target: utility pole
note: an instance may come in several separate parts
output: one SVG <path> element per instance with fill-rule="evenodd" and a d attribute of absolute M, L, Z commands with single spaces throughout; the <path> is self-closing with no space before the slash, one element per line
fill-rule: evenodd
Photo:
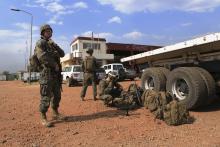
<path fill-rule="evenodd" d="M 13 11 L 19 12 L 23 12 L 31 16 L 31 20 L 30 27 L 31 33 L 30 38 L 31 36 L 30 41 L 30 53 L 29 58 L 31 58 L 32 54 L 32 33 L 33 19 L 33 15 L 31 13 L 24 10 L 18 9 L 10 9 Z M 28 68 L 29 72 L 29 81 L 28 81 L 30 85 L 31 83 L 31 73 L 30 64 L 29 66 L 29 70 Z"/>

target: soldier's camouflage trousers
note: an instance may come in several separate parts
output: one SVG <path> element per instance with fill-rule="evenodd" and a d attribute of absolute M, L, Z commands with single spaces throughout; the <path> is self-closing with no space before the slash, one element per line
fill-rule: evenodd
<path fill-rule="evenodd" d="M 93 91 L 93 96 L 96 97 L 97 95 L 97 89 L 96 78 L 95 73 L 84 73 L 83 85 L 81 93 L 81 97 L 85 97 L 87 89 L 87 87 L 88 87 L 90 83 L 92 83 Z"/>
<path fill-rule="evenodd" d="M 41 97 L 39 109 L 40 109 L 40 112 L 45 113 L 46 113 L 50 105 L 51 102 L 51 104 L 52 109 L 54 109 L 54 110 L 58 108 L 59 106 L 59 105 L 61 98 L 61 87 L 60 82 L 58 78 L 56 79 L 55 77 L 55 79 L 43 82 L 40 82 L 40 93 Z"/>

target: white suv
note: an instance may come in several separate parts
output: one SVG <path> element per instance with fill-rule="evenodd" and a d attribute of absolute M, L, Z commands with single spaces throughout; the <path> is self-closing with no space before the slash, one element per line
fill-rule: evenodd
<path fill-rule="evenodd" d="M 110 71 L 116 72 L 118 75 L 120 79 L 124 79 L 125 78 L 125 74 L 126 68 L 124 68 L 123 64 L 119 63 L 114 63 L 110 64 L 107 64 L 102 66 L 102 68 L 104 68 L 107 75 Z"/>
<path fill-rule="evenodd" d="M 74 85 L 78 83 L 83 81 L 83 73 L 81 65 L 73 65 L 65 67 L 62 73 L 61 73 L 63 77 L 63 80 L 66 81 L 67 85 L 69 86 Z"/>

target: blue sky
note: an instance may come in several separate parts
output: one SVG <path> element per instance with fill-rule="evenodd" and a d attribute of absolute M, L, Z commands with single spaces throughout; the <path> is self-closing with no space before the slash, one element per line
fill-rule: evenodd
<path fill-rule="evenodd" d="M 34 50 L 35 43 L 40 36 L 39 33 L 39 28 L 42 24 L 49 23 L 52 27 L 54 31 L 53 35 L 53 39 L 64 49 L 66 53 L 70 52 L 69 43 L 77 36 L 91 36 L 91 32 L 94 32 L 95 37 L 105 37 L 108 42 L 131 43 L 135 44 L 158 45 L 167 45 L 186 40 L 209 33 L 220 32 L 220 0 L 163 0 L 79 0 L 0 0 L 0 72 L 7 70 L 11 72 L 24 69 L 25 61 L 29 56 L 30 30 L 30 16 L 24 13 L 11 11 L 10 9 L 13 8 L 21 9 L 32 13 L 34 17 L 33 28 L 33 48 Z"/>

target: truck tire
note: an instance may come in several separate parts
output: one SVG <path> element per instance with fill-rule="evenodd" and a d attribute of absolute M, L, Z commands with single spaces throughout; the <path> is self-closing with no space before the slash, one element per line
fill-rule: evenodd
<path fill-rule="evenodd" d="M 195 70 L 197 70 L 204 81 L 206 85 L 206 88 L 208 93 L 208 97 L 204 100 L 203 104 L 206 105 L 212 103 L 215 97 L 216 91 L 215 81 L 211 74 L 206 70 L 202 68 L 198 67 L 194 67 Z"/>
<path fill-rule="evenodd" d="M 157 69 L 161 71 L 164 75 L 166 78 L 166 80 L 170 72 L 170 70 L 166 68 L 162 67 L 157 67 Z"/>
<path fill-rule="evenodd" d="M 164 75 L 161 71 L 156 68 L 149 68 L 145 70 L 142 75 L 141 80 L 141 86 L 144 90 L 149 89 L 151 89 L 157 91 L 164 91 L 166 86 L 166 79 Z"/>
<path fill-rule="evenodd" d="M 202 105 L 202 104 L 204 100 L 207 96 L 208 95 L 207 90 L 205 83 L 199 73 L 195 68 L 187 67 L 180 67 L 171 71 L 168 77 L 166 86 L 167 92 L 170 92 L 173 97 L 175 97 L 180 100 L 180 103 L 182 103 L 186 105 L 187 109 L 194 109 Z"/>

